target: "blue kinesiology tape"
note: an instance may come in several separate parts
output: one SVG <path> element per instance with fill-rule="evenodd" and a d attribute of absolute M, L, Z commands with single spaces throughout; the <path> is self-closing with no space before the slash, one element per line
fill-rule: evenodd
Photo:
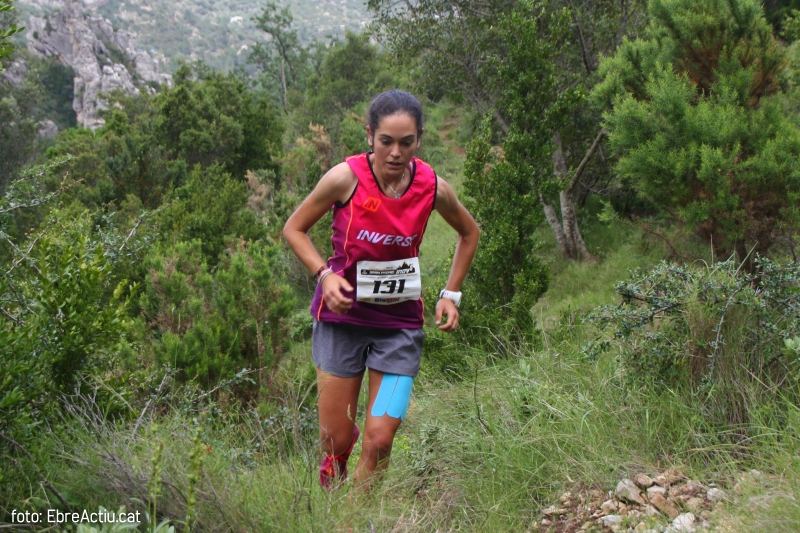
<path fill-rule="evenodd" d="M 379 417 L 387 414 L 391 417 L 403 420 L 409 405 L 413 382 L 413 378 L 408 376 L 402 376 L 384 373 L 379 390 L 371 411 L 372 416 Z"/>

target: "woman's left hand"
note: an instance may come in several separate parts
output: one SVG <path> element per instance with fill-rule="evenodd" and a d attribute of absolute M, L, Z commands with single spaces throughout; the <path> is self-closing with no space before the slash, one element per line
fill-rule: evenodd
<path fill-rule="evenodd" d="M 441 322 L 443 315 L 447 317 L 447 319 L 445 323 L 439 326 L 439 329 L 445 331 L 453 331 L 457 329 L 459 320 L 459 313 L 458 309 L 453 301 L 447 298 L 440 298 L 436 306 L 435 322 L 438 326 Z"/>

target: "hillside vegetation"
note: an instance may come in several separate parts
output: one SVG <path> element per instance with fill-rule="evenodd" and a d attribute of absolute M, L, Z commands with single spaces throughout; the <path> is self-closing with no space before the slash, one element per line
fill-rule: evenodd
<path fill-rule="evenodd" d="M 254 43 L 265 40 L 264 34 L 258 30 L 252 19 L 263 10 L 265 3 L 248 0 L 225 2 L 210 0 L 166 1 L 160 0 L 84 2 L 87 6 L 111 21 L 114 27 L 138 34 L 138 45 L 160 59 L 163 70 L 173 72 L 181 61 L 202 61 L 216 69 L 226 71 L 247 65 L 247 58 Z M 369 19 L 365 4 L 360 0 L 324 0 L 320 1 L 300 0 L 274 2 L 279 8 L 288 7 L 295 21 L 298 36 L 303 43 L 315 41 L 327 42 L 332 37 L 342 37 L 346 31 L 361 32 Z M 59 5 L 20 0 L 21 17 L 24 23 L 29 13 L 39 15 L 46 14 Z"/>
<path fill-rule="evenodd" d="M 247 72 L 196 61 L 175 68 L 172 86 L 139 95 L 111 94 L 103 126 L 95 130 L 67 126 L 52 139 L 37 135 L 41 119 L 65 113 L 47 90 L 69 75 L 43 61 L 0 89 L 0 528 L 23 531 L 511 531 L 567 533 L 796 532 L 800 527 L 800 270 L 797 258 L 800 182 L 799 7 L 787 1 L 763 6 L 754 0 L 675 0 L 574 2 L 557 0 L 422 1 L 408 4 L 371 0 L 371 34 L 350 32 L 322 47 L 310 42 L 278 6 L 260 6 L 259 25 L 274 38 L 260 42 Z M 439 332 L 427 310 L 422 368 L 387 471 L 368 492 L 347 484 L 329 493 L 320 488 L 315 369 L 310 357 L 312 276 L 281 240 L 283 223 L 326 171 L 348 155 L 366 150 L 365 114 L 372 96 L 395 86 L 419 94 L 427 116 L 419 155 L 449 182 L 481 226 L 481 244 L 465 284 L 459 331 Z M 434 301 L 449 272 L 456 235 L 434 212 L 421 251 L 425 302 Z M 36 512 L 139 511 L 138 524 L 101 524 L 83 519 L 36 523 Z M 11 2 L 0 0 L 0 59 L 7 68 L 14 56 Z M 330 255 L 330 214 L 309 231 L 322 256 Z M 363 389 L 355 417 L 363 421 L 367 389 Z"/>

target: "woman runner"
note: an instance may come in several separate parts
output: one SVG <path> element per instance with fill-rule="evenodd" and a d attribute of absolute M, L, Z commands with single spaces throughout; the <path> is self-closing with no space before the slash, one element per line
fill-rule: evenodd
<path fill-rule="evenodd" d="M 413 379 L 418 374 L 423 338 L 423 308 L 418 257 L 421 241 L 433 208 L 458 232 L 458 241 L 449 277 L 435 308 L 436 323 L 442 331 L 453 331 L 458 327 L 460 290 L 478 244 L 479 230 L 476 222 L 455 196 L 453 189 L 426 164 L 415 156 L 423 130 L 422 105 L 411 94 L 394 89 L 376 97 L 370 105 L 366 130 L 370 152 L 348 158 L 327 172 L 286 223 L 283 232 L 286 241 L 305 266 L 316 275 L 318 283 L 311 308 L 313 317 L 312 356 L 317 368 L 320 438 L 325 453 L 319 471 L 320 484 L 329 490 L 340 485 L 348 475 L 347 461 L 360 432 L 355 422 L 357 400 L 365 370 L 369 368 L 369 395 L 361 456 L 353 475 L 358 486 L 387 466 L 393 440 L 408 407 Z M 333 256 L 326 264 L 307 235 L 309 229 L 333 207 Z"/>

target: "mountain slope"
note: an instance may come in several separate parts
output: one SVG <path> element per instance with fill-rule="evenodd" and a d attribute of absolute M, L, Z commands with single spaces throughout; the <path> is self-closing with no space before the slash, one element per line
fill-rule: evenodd
<path fill-rule="evenodd" d="M 139 45 L 160 61 L 163 69 L 170 72 L 176 68 L 179 60 L 203 60 L 215 69 L 226 70 L 246 64 L 248 50 L 255 41 L 264 40 L 263 34 L 255 28 L 252 17 L 261 13 L 267 2 L 252 0 L 232 0 L 225 2 L 218 0 L 83 0 L 84 6 L 110 20 L 114 27 L 137 34 Z M 327 40 L 327 36 L 342 36 L 346 30 L 360 31 L 369 20 L 364 0 L 281 0 L 274 3 L 280 7 L 289 6 L 301 41 Z M 61 0 L 19 0 L 18 5 L 22 21 L 26 23 L 30 15 L 44 15 L 62 8 Z"/>

